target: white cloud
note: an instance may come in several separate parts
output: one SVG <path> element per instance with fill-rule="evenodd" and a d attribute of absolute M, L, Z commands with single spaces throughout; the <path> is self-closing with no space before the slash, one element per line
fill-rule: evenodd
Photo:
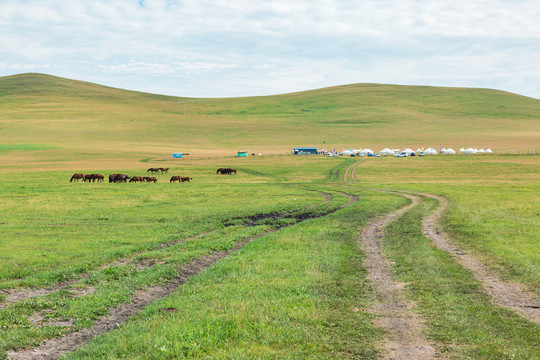
<path fill-rule="evenodd" d="M 34 71 L 38 69 L 46 69 L 50 67 L 50 64 L 20 64 L 4 63 L 0 62 L 0 70 L 17 71 Z"/>
<path fill-rule="evenodd" d="M 181 72 L 198 74 L 227 69 L 233 69 L 239 66 L 236 64 L 224 64 L 200 62 L 177 62 L 160 64 L 158 63 L 130 62 L 126 64 L 114 65 L 99 65 L 100 68 L 107 72 L 112 73 L 120 72 L 135 73 L 160 74 L 171 74 Z"/>
<path fill-rule="evenodd" d="M 540 50 L 540 8 L 536 0 L 444 0 L 440 1 L 342 0 L 148 0 L 70 0 L 3 0 L 0 5 L 0 76 L 17 70 L 17 64 L 34 64 L 34 69 L 44 69 L 61 76 L 71 75 L 89 81 L 104 79 L 112 86 L 124 86 L 129 78 L 141 90 L 159 88 L 160 84 L 169 84 L 165 90 L 185 94 L 186 86 L 202 95 L 219 96 L 217 89 L 244 95 L 276 93 L 348 82 L 364 82 L 418 83 L 429 81 L 428 85 L 454 84 L 459 81 L 462 86 L 488 86 L 498 88 L 511 85 L 511 90 L 540 97 L 540 70 L 536 64 Z M 176 79 L 177 89 L 165 77 Z"/>

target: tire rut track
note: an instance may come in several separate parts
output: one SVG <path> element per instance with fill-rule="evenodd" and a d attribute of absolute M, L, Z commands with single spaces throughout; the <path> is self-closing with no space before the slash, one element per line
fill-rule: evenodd
<path fill-rule="evenodd" d="M 448 205 L 448 200 L 444 197 L 432 194 L 422 193 L 415 193 L 413 194 L 434 199 L 439 202 L 439 206 L 428 216 L 423 219 L 422 224 L 422 231 L 426 237 L 432 240 L 438 249 L 445 251 L 451 254 L 458 263 L 470 272 L 482 285 L 485 291 L 497 305 L 515 311 L 535 323 L 540 323 L 540 302 L 535 298 L 534 294 L 526 290 L 521 284 L 508 282 L 503 280 L 483 263 L 471 254 L 467 253 L 457 246 L 451 240 L 445 233 L 441 231 L 437 225 L 438 221 Z"/>
<path fill-rule="evenodd" d="M 220 260 L 231 255 L 253 241 L 274 232 L 280 229 L 270 229 L 262 234 L 254 236 L 236 244 L 233 248 L 225 251 L 216 251 L 209 255 L 195 259 L 179 268 L 177 276 L 163 285 L 153 286 L 137 291 L 132 297 L 130 303 L 123 303 L 112 309 L 107 316 L 95 322 L 93 326 L 55 338 L 44 341 L 39 347 L 31 349 L 12 350 L 8 352 L 8 359 L 17 360 L 48 360 L 57 359 L 69 352 L 73 351 L 98 335 L 112 330 L 121 324 L 127 322 L 129 318 L 135 315 L 147 306 L 169 295 L 190 279 L 208 268 Z M 324 214 L 303 219 L 298 222 L 318 217 L 325 216 L 350 205 L 358 200 L 357 196 L 342 193 L 350 199 L 348 203 L 329 210 Z M 329 194 L 325 194 L 326 202 L 330 201 Z"/>
<path fill-rule="evenodd" d="M 356 172 L 356 168 L 362 163 L 358 161 L 355 162 L 355 163 L 350 166 L 346 168 L 343 178 L 345 183 L 348 183 L 349 181 L 353 183 L 356 183 L 356 178 L 355 176 Z"/>
<path fill-rule="evenodd" d="M 413 201 L 412 203 L 383 217 L 369 223 L 362 231 L 360 239 L 362 249 L 366 255 L 364 265 L 368 272 L 368 276 L 380 298 L 379 302 L 371 311 L 378 316 L 376 323 L 387 332 L 384 359 L 407 359 L 416 360 L 436 358 L 436 350 L 424 336 L 422 332 L 424 325 L 422 317 L 413 311 L 415 305 L 406 299 L 403 289 L 403 284 L 395 281 L 391 272 L 391 263 L 382 255 L 381 242 L 383 235 L 383 227 L 396 219 L 419 203 L 419 198 L 416 196 L 400 194 Z"/>
<path fill-rule="evenodd" d="M 71 280 L 46 288 L 33 288 L 22 290 L 16 290 L 10 289 L 4 290 L 0 290 L 0 293 L 4 296 L 4 300 L 0 304 L 0 310 L 22 301 L 30 299 L 34 297 L 45 296 L 63 290 L 69 289 L 74 285 L 90 276 L 97 271 L 104 270 L 111 267 L 129 264 L 138 255 L 143 252 L 135 252 L 132 256 L 116 260 L 112 263 L 103 265 L 97 269 L 80 275 L 75 279 Z M 191 237 L 160 244 L 155 250 L 161 250 L 182 243 L 205 236 L 217 231 L 217 229 L 215 230 L 207 231 Z"/>
<path fill-rule="evenodd" d="M 63 282 L 59 284 L 45 288 L 33 288 L 21 290 L 10 289 L 0 290 L 0 294 L 4 297 L 0 305 L 0 310 L 8 307 L 22 301 L 41 296 L 46 296 L 62 290 L 69 290 L 74 285 L 90 276 L 97 271 L 103 270 L 112 267 L 126 265 L 132 262 L 135 257 L 145 252 L 136 252 L 130 256 L 116 260 L 109 264 L 106 264 L 96 269 L 80 275 L 75 279 Z M 163 243 L 158 245 L 155 250 L 163 250 L 173 246 L 187 242 L 214 233 L 220 229 L 214 229 L 186 238 Z M 262 214 L 261 218 L 271 217 L 275 219 L 288 216 L 291 213 L 272 214 Z M 326 203 L 332 200 L 332 194 L 318 191 L 323 195 L 324 199 L 322 203 Z M 321 204 L 312 204 L 298 211 L 304 211 L 315 207 Z M 248 216 L 244 219 L 250 219 L 254 216 Z M 141 266 L 137 264 L 140 269 L 147 266 Z"/>

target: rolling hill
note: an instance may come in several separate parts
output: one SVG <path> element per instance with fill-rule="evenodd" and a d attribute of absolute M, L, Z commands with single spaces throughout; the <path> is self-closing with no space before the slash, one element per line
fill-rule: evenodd
<path fill-rule="evenodd" d="M 22 74 L 0 78 L 0 161 L 11 166 L 18 162 L 62 161 L 111 158 L 137 160 L 169 154 L 173 151 L 184 151 L 195 155 L 232 154 L 237 150 L 268 153 L 287 153 L 293 146 L 306 145 L 333 148 L 368 147 L 372 148 L 412 146 L 457 147 L 465 146 L 490 147 L 496 150 L 538 150 L 540 142 L 540 100 L 489 89 L 451 88 L 370 84 L 355 84 L 273 96 L 234 98 L 180 98 L 129 91 L 41 74 Z"/>

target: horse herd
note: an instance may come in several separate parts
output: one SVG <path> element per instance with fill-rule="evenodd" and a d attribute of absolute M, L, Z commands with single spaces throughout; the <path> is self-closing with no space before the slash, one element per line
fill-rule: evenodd
<path fill-rule="evenodd" d="M 156 183 L 157 181 L 156 177 L 135 176 L 131 177 L 125 174 L 115 174 L 117 173 L 109 175 L 109 183 L 125 183 L 129 180 L 130 183 L 135 182 L 152 182 Z M 105 176 L 101 174 L 92 174 L 76 173 L 71 177 L 70 182 L 82 180 L 84 182 L 104 182 Z M 176 175 L 171 177 L 170 183 L 177 182 L 190 182 L 194 178 Z M 227 174 L 229 175 L 237 173 L 237 169 L 227 168 L 218 168 L 215 174 Z M 154 174 L 158 173 L 161 174 L 168 173 L 169 168 L 150 168 L 146 171 Z"/>
<path fill-rule="evenodd" d="M 234 173 L 236 176 L 237 170 L 238 169 L 226 168 L 218 168 L 216 172 L 216 174 L 226 174 L 230 175 Z"/>

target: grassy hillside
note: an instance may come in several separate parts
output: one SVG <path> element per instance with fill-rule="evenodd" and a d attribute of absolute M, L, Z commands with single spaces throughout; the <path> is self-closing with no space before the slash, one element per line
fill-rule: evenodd
<path fill-rule="evenodd" d="M 363 84 L 350 85 L 276 96 L 212 99 L 178 98 L 128 91 L 40 74 L 22 74 L 0 78 L 0 160 L 4 165 L 37 164 L 46 161 L 73 167 L 73 162 L 94 161 L 101 163 L 115 159 L 129 162 L 169 154 L 173 151 L 184 151 L 195 155 L 232 154 L 237 150 L 247 150 L 251 152 L 286 153 L 295 145 L 325 146 L 330 148 L 369 147 L 373 148 L 410 146 L 457 147 L 465 146 L 490 147 L 496 150 L 537 150 L 540 139 L 540 100 L 494 90 Z"/>

